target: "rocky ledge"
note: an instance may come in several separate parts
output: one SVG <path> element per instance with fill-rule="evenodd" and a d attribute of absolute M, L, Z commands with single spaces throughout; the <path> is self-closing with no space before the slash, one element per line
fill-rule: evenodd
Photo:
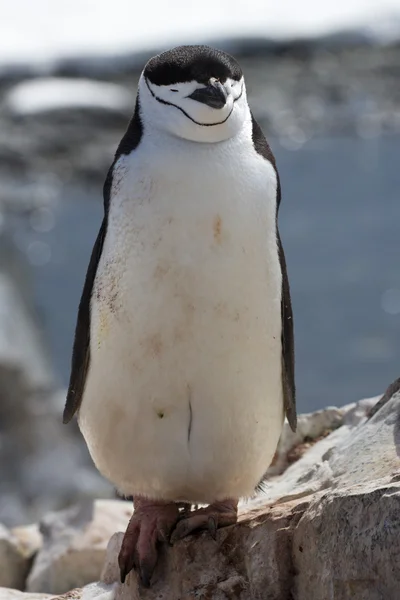
<path fill-rule="evenodd" d="M 36 600 L 40 598 L 122 600 L 181 600 L 195 598 L 222 600 L 230 599 L 251 600 L 398 600 L 400 580 L 400 378 L 381 397 L 368 399 L 340 408 L 329 408 L 300 418 L 296 435 L 285 427 L 275 460 L 262 491 L 241 505 L 238 525 L 218 531 L 216 542 L 206 533 L 188 538 L 171 547 L 164 547 L 150 589 L 140 588 L 135 572 L 129 575 L 124 586 L 119 583 L 117 557 L 124 530 L 132 511 L 128 502 L 104 500 L 83 503 L 64 511 L 48 514 L 39 525 L 0 531 L 0 600 Z"/>

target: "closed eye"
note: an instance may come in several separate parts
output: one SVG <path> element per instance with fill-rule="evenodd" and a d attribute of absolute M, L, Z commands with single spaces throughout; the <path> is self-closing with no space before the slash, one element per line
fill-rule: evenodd
<path fill-rule="evenodd" d="M 170 89 L 171 92 L 178 92 L 178 90 L 176 89 Z"/>

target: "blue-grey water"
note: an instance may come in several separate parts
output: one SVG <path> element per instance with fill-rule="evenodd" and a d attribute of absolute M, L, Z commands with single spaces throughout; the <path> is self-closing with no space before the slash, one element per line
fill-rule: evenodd
<path fill-rule="evenodd" d="M 287 258 L 295 316 L 298 400 L 299 410 L 305 412 L 331 404 L 340 405 L 364 397 L 381 393 L 400 373 L 400 139 L 387 137 L 368 140 L 345 138 L 312 140 L 297 151 L 287 150 L 272 141 L 282 181 L 283 197 L 280 219 L 280 227 Z M 52 261 L 35 269 L 35 292 L 50 342 L 53 361 L 63 383 L 67 384 L 74 327 L 78 302 L 91 249 L 100 224 L 102 211 L 99 193 L 67 186 L 57 207 L 55 227 L 46 233 L 36 235 L 36 239 L 47 242 L 51 248 Z"/>

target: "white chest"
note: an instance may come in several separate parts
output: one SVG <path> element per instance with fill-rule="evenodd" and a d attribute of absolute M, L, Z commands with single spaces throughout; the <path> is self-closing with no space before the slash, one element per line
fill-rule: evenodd
<path fill-rule="evenodd" d="M 177 153 L 147 161 L 145 153 L 123 159 L 115 177 L 107 233 L 94 287 L 91 308 L 91 363 L 79 422 L 97 467 L 125 491 L 168 498 L 203 501 L 250 493 L 269 464 L 276 447 L 283 418 L 281 382 L 281 326 L 280 319 L 281 277 L 276 241 L 275 213 L 276 179 L 272 166 L 254 153 L 251 161 L 246 153 L 209 151 L 203 148 L 197 158 Z"/>

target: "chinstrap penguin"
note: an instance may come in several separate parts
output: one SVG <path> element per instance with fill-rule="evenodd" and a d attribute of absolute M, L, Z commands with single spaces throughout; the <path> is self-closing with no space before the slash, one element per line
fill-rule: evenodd
<path fill-rule="evenodd" d="M 214 536 L 217 528 L 236 523 L 238 498 L 252 495 L 274 456 L 285 415 L 294 431 L 296 426 L 293 324 L 290 294 L 284 255 L 277 225 L 281 188 L 274 157 L 248 106 L 244 79 L 239 65 L 230 55 L 206 46 L 181 46 L 152 58 L 141 73 L 133 117 L 119 146 L 104 185 L 104 218 L 92 253 L 79 306 L 64 422 L 78 414 L 78 422 L 96 467 L 124 494 L 133 496 L 135 510 L 124 537 L 118 561 L 122 579 L 135 567 L 143 584 L 148 585 L 157 562 L 157 543 L 169 540 L 173 543 L 195 530 L 208 528 Z M 205 508 L 189 510 L 196 503 L 207 504 Z"/>

